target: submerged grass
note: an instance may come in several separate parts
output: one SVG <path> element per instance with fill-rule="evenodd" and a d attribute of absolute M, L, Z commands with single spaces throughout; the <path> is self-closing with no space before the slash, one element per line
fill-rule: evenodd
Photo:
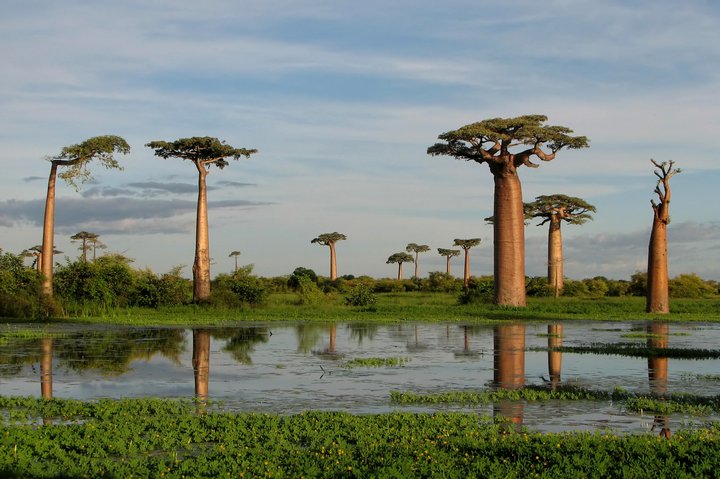
<path fill-rule="evenodd" d="M 487 322 L 511 320 L 647 320 L 660 319 L 670 321 L 720 321 L 720 299 L 677 299 L 672 302 L 670 315 L 657 315 L 644 313 L 645 299 L 640 297 L 604 298 L 528 298 L 527 308 L 506 307 L 482 303 L 459 305 L 456 294 L 444 293 L 405 292 L 377 294 L 377 302 L 370 308 L 346 306 L 343 294 L 336 293 L 325 295 L 324 300 L 316 304 L 299 305 L 296 293 L 271 294 L 266 305 L 233 309 L 207 306 L 190 305 L 159 308 L 122 308 L 110 310 L 100 316 L 85 315 L 70 319 L 56 319 L 62 321 L 109 323 L 144 326 L 155 325 L 222 325 L 246 321 L 394 322 L 406 320 L 429 322 Z"/>
<path fill-rule="evenodd" d="M 0 477 L 312 477 L 325 478 L 362 477 L 391 478 L 436 477 L 456 478 L 477 477 L 530 477 L 577 478 L 647 477 L 648 471 L 655 477 L 713 477 L 720 467 L 720 428 L 714 425 L 702 430 L 677 432 L 669 440 L 646 434 L 621 435 L 578 433 L 542 434 L 523 431 L 515 434 L 508 426 L 474 414 L 454 413 L 422 414 L 398 413 L 367 415 L 327 412 L 311 412 L 289 416 L 214 412 L 197 414 L 188 402 L 141 400 L 101 401 L 96 404 L 25 399 L 0 405 L 0 413 L 10 410 L 46 414 L 61 410 L 83 421 L 66 423 L 0 425 Z"/>
<path fill-rule="evenodd" d="M 642 343 L 634 343 L 623 342 L 619 343 L 594 343 L 589 345 L 575 346 L 565 346 L 548 348 L 546 347 L 534 347 L 528 349 L 534 351 L 550 351 L 566 353 L 585 354 L 610 355 L 645 358 L 663 358 L 686 359 L 716 359 L 720 358 L 720 350 L 715 349 L 693 348 L 657 348 L 649 347 Z"/>
<path fill-rule="evenodd" d="M 371 358 L 357 358 L 350 360 L 343 364 L 343 367 L 350 369 L 361 367 L 372 367 L 376 368 L 385 367 L 397 367 L 402 366 L 412 359 L 408 357 L 389 357 L 385 358 L 377 357 Z"/>

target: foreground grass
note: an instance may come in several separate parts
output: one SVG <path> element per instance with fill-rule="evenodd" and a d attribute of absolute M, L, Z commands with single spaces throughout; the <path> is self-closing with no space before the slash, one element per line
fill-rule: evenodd
<path fill-rule="evenodd" d="M 6 419 L 0 430 L 0 477 L 280 477 L 363 477 L 394 478 L 433 477 L 460 478 L 473 477 L 625 477 L 714 477 L 720 466 L 720 429 L 713 426 L 701 431 L 675 433 L 670 440 L 650 435 L 609 435 L 580 433 L 546 434 L 508 432 L 507 426 L 473 414 L 421 414 L 399 413 L 360 416 L 343 413 L 313 412 L 290 416 L 213 412 L 198 414 L 194 403 L 162 400 L 128 400 L 87 403 L 0 397 L 0 410 Z M 41 426 L 28 424 L 28 417 L 54 417 L 51 423 Z"/>
<path fill-rule="evenodd" d="M 108 311 L 100 315 L 87 314 L 77 318 L 57 320 L 66 321 L 152 326 L 159 325 L 222 325 L 250 321 L 388 322 L 409 321 L 432 322 L 487 322 L 511 320 L 646 320 L 659 319 L 671 321 L 720 321 L 720 299 L 677 299 L 672 301 L 670 315 L 652 315 L 644 312 L 645 299 L 637 297 L 609 298 L 528 298 L 528 306 L 524 308 L 501 307 L 491 304 L 459 305 L 455 294 L 443 293 L 390 293 L 377 295 L 377 303 L 370 308 L 352 307 L 344 304 L 344 296 L 339 294 L 326 295 L 325 300 L 317 305 L 300 305 L 296 294 L 272 294 L 265 306 L 232 309 L 191 305 L 156 309 L 144 308 L 121 308 Z"/>

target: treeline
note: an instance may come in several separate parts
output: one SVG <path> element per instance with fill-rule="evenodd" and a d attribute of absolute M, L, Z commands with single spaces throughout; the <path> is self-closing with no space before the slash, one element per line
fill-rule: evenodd
<path fill-rule="evenodd" d="M 192 303 L 192 281 L 182 276 L 182 267 L 178 266 L 161 275 L 148 269 L 133 268 L 131 259 L 119 254 L 106 254 L 92 261 L 66 259 L 64 264 L 56 263 L 52 286 L 56 293 L 51 299 L 40 294 L 41 276 L 37 269 L 25 265 L 22 256 L 0 250 L 0 317 L 19 317 L 32 318 L 102 314 L 113 309 L 128 307 L 158 308 Z M 299 304 L 315 304 L 323 301 L 327 294 L 345 295 L 349 305 L 372 301 L 371 295 L 381 293 L 426 292 L 456 293 L 461 303 L 480 301 L 492 302 L 494 287 L 493 276 L 470 277 L 467 290 L 462 278 L 456 278 L 444 272 L 432 272 L 425 278 L 415 278 L 403 280 L 347 275 L 332 280 L 318 275 L 311 269 L 299 267 L 287 276 L 260 277 L 253 274 L 253 264 L 237 268 L 232 274 L 219 274 L 212 281 L 211 307 L 236 308 L 265 305 L 270 294 L 295 293 Z M 639 272 L 633 275 L 630 280 L 613 280 L 601 276 L 580 280 L 565 279 L 563 295 L 572 297 L 645 296 L 647 291 L 647 275 Z M 677 298 L 699 298 L 716 296 L 719 292 L 718 282 L 701 278 L 694 274 L 682 274 L 670 280 L 670 295 Z M 527 277 L 526 290 L 529 297 L 553 296 L 554 292 L 546 277 Z"/>

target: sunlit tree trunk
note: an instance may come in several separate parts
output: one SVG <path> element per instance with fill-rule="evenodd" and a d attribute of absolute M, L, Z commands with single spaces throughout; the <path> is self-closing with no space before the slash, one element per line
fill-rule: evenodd
<path fill-rule="evenodd" d="M 563 325 L 559 324 L 550 324 L 548 327 L 548 369 L 551 389 L 555 390 L 560 385 L 561 381 L 562 357 L 562 351 L 554 351 L 551 349 L 562 347 L 563 341 L 562 337 L 563 333 Z"/>
<path fill-rule="evenodd" d="M 470 272 L 470 257 L 469 248 L 465 248 L 464 251 L 464 288 L 468 288 L 469 286 Z"/>
<path fill-rule="evenodd" d="M 502 325 L 494 327 L 494 383 L 497 388 L 504 389 L 515 389 L 522 388 L 525 383 L 525 325 Z M 523 420 L 523 406 L 522 402 L 500 401 L 495 408 L 495 413 L 503 416 L 519 427 Z"/>
<path fill-rule="evenodd" d="M 648 375 L 651 392 L 654 395 L 664 399 L 667 395 L 668 373 L 668 357 L 648 357 Z M 666 349 L 669 345 L 669 325 L 666 323 L 652 323 L 647 328 L 648 334 L 647 347 L 657 349 Z M 670 418 L 668 415 L 655 415 L 653 429 L 660 428 L 659 435 L 666 438 L 670 438 L 671 434 L 669 422 Z"/>
<path fill-rule="evenodd" d="M 56 180 L 58 164 L 54 160 L 51 164 L 51 171 L 49 176 L 46 199 L 43 229 L 43 237 L 41 257 L 43 260 L 39 259 L 42 275 L 42 281 L 41 290 L 44 295 L 52 298 L 53 292 L 52 281 L 53 273 L 54 229 L 54 218 L 55 200 Z"/>
<path fill-rule="evenodd" d="M 559 297 L 562 292 L 564 286 L 563 281 L 563 256 L 561 226 L 561 219 L 559 215 L 551 215 L 550 220 L 548 242 L 548 281 L 551 288 L 553 288 L 554 296 Z"/>
<path fill-rule="evenodd" d="M 520 181 L 514 168 L 511 172 L 494 173 L 495 190 L 494 195 L 494 264 L 495 286 L 495 303 L 500 305 L 515 306 L 526 306 L 525 283 L 524 230 L 524 214 Z"/>
<path fill-rule="evenodd" d="M 669 294 L 667 252 L 667 226 L 670 221 L 669 207 L 671 197 L 670 178 L 681 170 L 673 168 L 674 162 L 658 163 L 651 159 L 651 161 L 659 171 L 654 172 L 659 179 L 655 192 L 658 197 L 658 203 L 651 202 L 653 210 L 653 222 L 648 251 L 647 296 L 646 311 L 650 313 L 669 313 Z"/>
<path fill-rule="evenodd" d="M 446 274 L 450 275 L 451 274 L 450 265 L 450 260 L 451 260 L 450 256 L 447 256 L 446 261 Z"/>
<path fill-rule="evenodd" d="M 414 278 L 418 278 L 418 259 L 419 253 L 417 250 L 415 253 L 414 272 Z"/>
<path fill-rule="evenodd" d="M 335 324 L 330 325 L 329 344 L 329 350 L 330 354 L 335 352 L 336 344 L 336 333 L 337 329 Z"/>
<path fill-rule="evenodd" d="M 207 211 L 207 195 L 206 182 L 207 170 L 201 163 L 196 162 L 199 175 L 198 180 L 198 198 L 196 224 L 196 240 L 195 257 L 193 267 L 193 301 L 197 303 L 210 301 L 210 266 L 209 243 L 208 218 Z"/>
<path fill-rule="evenodd" d="M 398 264 L 398 273 L 397 278 L 398 280 L 402 280 L 403 278 L 403 264 L 404 263 L 400 262 Z"/>
<path fill-rule="evenodd" d="M 209 390 L 209 375 L 210 353 L 210 333 L 206 330 L 193 330 L 193 351 L 192 364 L 194 373 L 195 387 L 195 397 L 202 403 L 207 399 Z"/>
<path fill-rule="evenodd" d="M 334 242 L 329 243 L 330 253 L 330 279 L 334 281 L 337 277 L 336 255 L 335 244 Z"/>

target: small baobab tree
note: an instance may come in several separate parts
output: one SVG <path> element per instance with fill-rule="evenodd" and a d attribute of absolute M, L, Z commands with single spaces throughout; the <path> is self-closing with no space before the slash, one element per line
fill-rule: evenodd
<path fill-rule="evenodd" d="M 107 135 L 90 138 L 81 143 L 64 147 L 58 155 L 46 158 L 52 164 L 48 182 L 43 228 L 42 256 L 41 265 L 43 279 L 41 289 L 42 295 L 53 296 L 52 284 L 54 239 L 55 183 L 58 176 L 77 189 L 77 182 L 83 183 L 93 178 L 87 166 L 91 160 L 97 160 L 106 168 L 122 169 L 114 157 L 115 153 L 127 154 L 130 150 L 128 143 L 120 136 Z M 67 167 L 67 169 L 58 175 L 57 171 L 59 167 Z"/>
<path fill-rule="evenodd" d="M 241 255 L 241 252 L 239 251 L 232 251 L 229 255 L 228 257 L 234 257 L 234 272 L 237 272 L 238 268 L 237 259 L 237 257 Z"/>
<path fill-rule="evenodd" d="M 107 245 L 101 241 L 99 240 L 99 236 L 90 239 L 89 242 L 92 248 L 93 254 L 93 264 L 96 260 L 97 250 L 100 249 L 107 249 Z"/>
<path fill-rule="evenodd" d="M 442 256 L 446 257 L 446 274 L 450 275 L 451 273 L 450 266 L 450 262 L 451 258 L 460 255 L 460 250 L 447 249 L 443 248 L 438 248 L 438 253 Z"/>
<path fill-rule="evenodd" d="M 82 252 L 83 263 L 87 263 L 87 253 L 91 242 L 98 239 L 99 235 L 95 233 L 85 232 L 87 231 L 81 231 L 70 237 L 73 242 L 79 241 L 81 244 L 79 248 Z"/>
<path fill-rule="evenodd" d="M 518 170 L 522 165 L 533 168 L 539 167 L 531 161 L 533 155 L 543 161 L 551 161 L 562 148 L 586 148 L 589 142 L 585 136 L 570 137 L 572 130 L 563 126 L 544 125 L 548 118 L 543 115 L 526 115 L 512 118 L 496 118 L 480 121 L 439 135 L 440 142 L 427 149 L 429 155 L 446 155 L 467 161 L 487 163 L 494 178 L 494 257 L 495 303 L 502 305 L 526 306 L 524 238 L 524 214 L 521 185 Z"/>
<path fill-rule="evenodd" d="M 345 240 L 347 239 L 346 235 L 336 232 L 324 233 L 319 235 L 310 242 L 313 244 L 318 244 L 329 247 L 330 251 L 330 279 L 333 280 L 337 279 L 337 274 L 336 253 L 335 246 L 337 241 Z"/>
<path fill-rule="evenodd" d="M 413 256 L 405 252 L 400 252 L 392 254 L 387 260 L 386 264 L 398 263 L 398 274 L 397 279 L 402 281 L 403 277 L 403 263 L 408 262 L 414 262 Z"/>
<path fill-rule="evenodd" d="M 673 161 L 659 163 L 654 160 L 650 160 L 656 169 L 654 173 L 658 180 L 654 191 L 658 198 L 658 203 L 651 199 L 651 204 L 653 211 L 653 222 L 649 244 L 648 257 L 646 311 L 650 313 L 669 313 L 669 290 L 667 256 L 667 226 L 670 221 L 669 207 L 671 198 L 670 179 L 676 174 L 681 172 L 680 168 L 675 168 Z"/>
<path fill-rule="evenodd" d="M 454 246 L 460 246 L 464 251 L 464 286 L 466 289 L 469 287 L 470 271 L 470 263 L 469 250 L 474 247 L 479 245 L 481 242 L 481 238 L 473 238 L 469 239 L 454 239 Z"/>
<path fill-rule="evenodd" d="M 418 279 L 418 262 L 419 264 L 418 257 L 419 253 L 430 251 L 430 247 L 427 245 L 419 245 L 415 243 L 409 243 L 406 247 L 406 251 L 409 253 L 415 253 L 414 262 L 415 264 L 414 277 Z"/>
<path fill-rule="evenodd" d="M 563 289 L 563 256 L 561 226 L 563 221 L 570 224 L 581 225 L 593 219 L 592 214 L 597 210 L 594 206 L 579 198 L 559 194 L 537 196 L 535 201 L 525 204 L 525 213 L 527 218 L 538 218 L 542 220 L 537 226 L 541 226 L 549 223 L 548 244 L 548 283 L 554 289 L 555 298 L 559 296 Z"/>
<path fill-rule="evenodd" d="M 193 267 L 193 301 L 197 303 L 210 301 L 210 264 L 206 177 L 210 171 L 212 164 L 222 170 L 229 164 L 228 159 L 238 160 L 242 157 L 248 158 L 257 151 L 256 149 L 236 148 L 214 137 L 192 137 L 182 138 L 172 142 L 162 141 L 153 141 L 145 145 L 155 150 L 155 155 L 165 159 L 170 158 L 178 158 L 192 162 L 196 167 L 198 174 L 198 192 L 196 228 L 195 257 Z"/>

